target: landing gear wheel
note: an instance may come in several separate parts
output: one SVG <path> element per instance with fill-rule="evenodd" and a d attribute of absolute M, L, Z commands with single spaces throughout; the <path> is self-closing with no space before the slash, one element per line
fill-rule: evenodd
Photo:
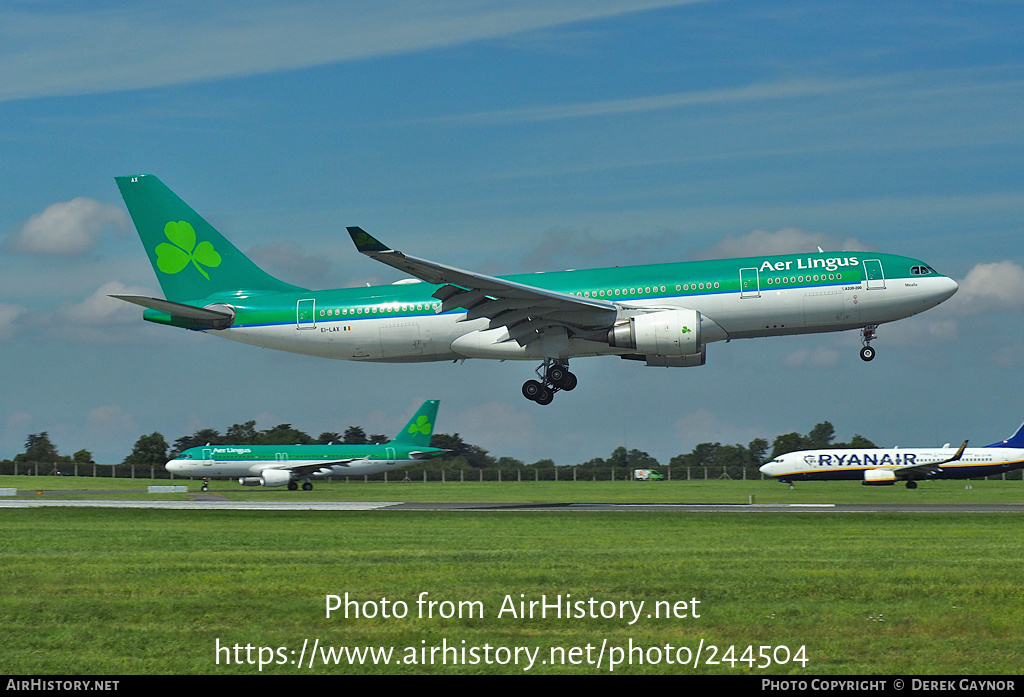
<path fill-rule="evenodd" d="M 303 491 L 310 491 L 313 489 L 313 485 L 309 482 L 307 481 L 302 484 L 302 487 Z"/>
<path fill-rule="evenodd" d="M 563 366 L 554 363 L 547 372 L 547 381 L 553 385 L 561 389 L 564 382 L 569 371 Z"/>
<path fill-rule="evenodd" d="M 577 376 L 569 371 L 568 363 L 563 359 L 546 358 L 536 372 L 540 380 L 527 380 L 522 387 L 522 394 L 528 399 L 542 405 L 551 404 L 555 393 L 562 390 L 569 391 L 574 390 L 578 383 Z"/>
<path fill-rule="evenodd" d="M 564 366 L 558 365 L 553 365 L 548 372 L 548 383 L 557 390 L 561 390 L 570 391 L 576 387 L 578 381 L 576 376 L 572 373 Z"/>
<path fill-rule="evenodd" d="M 207 484 L 203 484 L 201 487 L 201 491 L 206 492 L 210 491 L 209 490 L 209 488 Z"/>
<path fill-rule="evenodd" d="M 906 481 L 906 488 L 909 489 L 916 489 L 918 485 L 916 481 Z"/>
<path fill-rule="evenodd" d="M 288 491 L 294 491 L 298 489 L 298 485 L 297 482 L 292 481 L 287 484 Z"/>
<path fill-rule="evenodd" d="M 860 356 L 863 361 L 868 362 L 872 360 L 875 356 L 875 350 L 870 345 L 873 340 L 877 338 L 875 331 L 878 325 L 866 325 L 861 331 L 862 342 L 863 346 L 860 352 Z"/>
<path fill-rule="evenodd" d="M 522 387 L 522 394 L 528 399 L 532 401 L 536 401 L 542 390 L 546 389 L 541 383 L 535 380 L 527 380 Z"/>

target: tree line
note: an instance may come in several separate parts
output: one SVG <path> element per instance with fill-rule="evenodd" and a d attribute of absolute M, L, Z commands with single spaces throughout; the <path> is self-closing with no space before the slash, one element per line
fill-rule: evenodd
<path fill-rule="evenodd" d="M 615 471 L 626 472 L 636 469 L 653 469 L 666 465 L 674 469 L 698 470 L 710 468 L 723 472 L 753 469 L 785 453 L 801 450 L 831 448 L 874 448 L 875 444 L 857 433 L 848 443 L 835 442 L 835 429 L 829 421 L 816 424 L 806 435 L 794 432 L 777 436 L 770 447 L 766 439 L 756 438 L 746 445 L 711 442 L 698 443 L 689 453 L 678 454 L 663 464 L 645 451 L 618 446 L 607 458 L 596 458 L 574 465 L 597 477 Z M 390 439 L 382 434 L 367 435 L 363 427 L 351 426 L 342 433 L 324 432 L 315 438 L 287 423 L 257 431 L 255 420 L 230 426 L 223 434 L 214 429 L 201 429 L 190 435 L 180 437 L 170 445 L 159 431 L 141 436 L 121 464 L 159 467 L 188 448 L 205 445 L 281 445 L 304 444 L 384 444 Z M 555 468 L 555 463 L 549 458 L 529 463 L 507 456 L 495 457 L 482 447 L 465 442 L 459 434 L 434 433 L 431 442 L 432 446 L 449 450 L 445 455 L 419 464 L 420 469 L 433 470 L 503 468 Z M 87 450 L 80 450 L 70 456 L 60 455 L 46 432 L 27 436 L 24 452 L 5 462 L 18 464 L 41 463 L 54 465 L 93 464 L 92 454 Z"/>

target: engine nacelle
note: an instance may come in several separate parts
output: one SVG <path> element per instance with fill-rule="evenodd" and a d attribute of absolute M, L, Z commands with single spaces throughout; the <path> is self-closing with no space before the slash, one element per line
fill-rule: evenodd
<path fill-rule="evenodd" d="M 887 469 L 870 469 L 864 471 L 864 479 L 862 482 L 863 485 L 876 486 L 881 486 L 894 485 L 896 481 L 895 473 L 891 470 Z"/>
<path fill-rule="evenodd" d="M 270 487 L 282 486 L 288 484 L 292 479 L 292 474 L 289 470 L 275 469 L 268 469 L 261 472 L 261 478 L 263 486 Z"/>
<path fill-rule="evenodd" d="M 646 355 L 675 356 L 684 356 L 700 354 L 702 349 L 701 332 L 701 314 L 695 310 L 684 309 L 653 312 L 630 317 L 628 321 L 617 324 L 608 332 L 608 342 L 611 347 L 633 349 Z"/>
<path fill-rule="evenodd" d="M 238 481 L 242 486 L 260 486 L 273 487 L 282 486 L 287 484 L 292 480 L 291 472 L 287 470 L 275 469 L 270 469 L 262 471 L 259 477 L 240 477 Z"/>

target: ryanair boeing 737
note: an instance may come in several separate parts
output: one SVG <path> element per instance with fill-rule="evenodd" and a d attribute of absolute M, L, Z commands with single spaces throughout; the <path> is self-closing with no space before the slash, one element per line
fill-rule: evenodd
<path fill-rule="evenodd" d="M 270 445 L 206 445 L 187 449 L 166 464 L 167 471 L 179 476 L 204 478 L 203 491 L 208 489 L 205 479 L 237 477 L 241 485 L 273 487 L 287 485 L 289 490 L 296 490 L 301 480 L 303 490 L 312 490 L 311 478 L 373 474 L 403 467 L 438 456 L 449 451 L 430 446 L 439 400 L 427 400 L 394 439 L 386 444 Z"/>
<path fill-rule="evenodd" d="M 414 276 L 391 285 L 315 291 L 284 283 L 263 271 L 151 174 L 116 178 L 118 185 L 166 297 L 113 296 L 145 307 L 144 320 L 209 333 L 257 346 L 336 359 L 383 362 L 419 362 L 473 358 L 539 360 L 538 379 L 523 383 L 524 397 L 548 405 L 557 391 L 575 389 L 578 379 L 569 369 L 569 358 L 612 354 L 650 366 L 679 367 L 704 365 L 708 343 L 735 339 L 861 329 L 861 359 L 871 361 L 877 325 L 909 317 L 938 305 L 956 292 L 957 284 L 917 258 L 865 252 L 829 252 L 674 263 L 493 277 L 413 257 L 389 248 L 357 226 L 347 229 L 360 253 Z"/>
<path fill-rule="evenodd" d="M 905 481 L 908 489 L 917 488 L 917 481 L 929 479 L 960 479 L 982 477 L 1024 468 L 1024 423 L 1012 437 L 982 448 L 967 448 L 966 440 L 958 449 L 950 448 L 948 443 L 941 448 L 827 449 L 792 452 L 781 456 L 763 465 L 759 470 L 764 474 L 786 483 L 801 480 L 861 480 L 863 485 L 893 485 L 898 481 Z"/>

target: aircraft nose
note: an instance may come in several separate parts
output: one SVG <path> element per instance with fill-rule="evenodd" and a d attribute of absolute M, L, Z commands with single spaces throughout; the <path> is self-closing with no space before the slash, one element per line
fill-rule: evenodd
<path fill-rule="evenodd" d="M 921 294 L 918 298 L 929 308 L 934 307 L 944 302 L 954 295 L 958 289 L 958 285 L 956 281 L 949 277 L 942 276 L 923 280 L 920 289 Z"/>
<path fill-rule="evenodd" d="M 947 277 L 943 277 L 940 282 L 937 292 L 940 298 L 939 302 L 943 302 L 953 296 L 958 291 L 958 284 L 954 279 Z"/>

